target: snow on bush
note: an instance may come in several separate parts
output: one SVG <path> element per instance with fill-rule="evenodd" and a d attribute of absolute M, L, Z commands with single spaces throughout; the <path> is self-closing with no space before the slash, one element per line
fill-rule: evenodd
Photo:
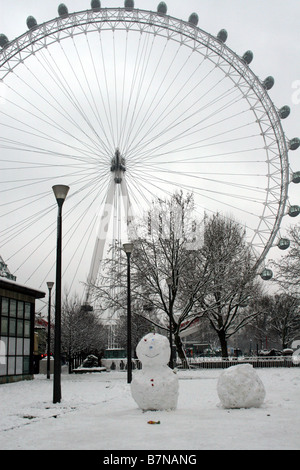
<path fill-rule="evenodd" d="M 217 392 L 222 405 L 226 408 L 249 408 L 254 407 L 256 408 L 261 406 L 265 397 L 265 387 L 251 364 L 242 364 L 240 365 L 235 365 L 223 371 L 220 376 L 217 383 Z"/>

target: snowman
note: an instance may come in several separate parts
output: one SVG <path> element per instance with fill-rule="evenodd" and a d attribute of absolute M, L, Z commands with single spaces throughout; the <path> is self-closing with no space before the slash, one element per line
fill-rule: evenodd
<path fill-rule="evenodd" d="M 138 405 L 143 411 L 150 410 L 165 410 L 176 409 L 178 397 L 178 378 L 175 372 L 167 366 L 170 356 L 170 346 L 167 338 L 159 334 L 149 333 L 141 339 L 136 350 L 138 358 L 142 364 L 142 369 L 134 374 L 131 384 L 131 390 L 132 396 Z"/>

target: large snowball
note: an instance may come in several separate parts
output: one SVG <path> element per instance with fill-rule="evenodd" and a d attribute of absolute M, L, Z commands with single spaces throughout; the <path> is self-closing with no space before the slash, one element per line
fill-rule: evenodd
<path fill-rule="evenodd" d="M 264 401 L 265 395 L 265 387 L 251 364 L 242 364 L 230 367 L 222 372 L 217 383 L 217 390 L 220 401 L 225 408 L 243 408 L 260 407 Z"/>
<path fill-rule="evenodd" d="M 150 333 L 143 337 L 137 347 L 137 355 L 142 364 L 142 370 L 136 371 L 133 375 L 133 379 L 131 383 L 131 390 L 132 396 L 138 405 L 143 410 L 169 410 L 177 408 L 178 394 L 178 377 L 167 365 L 170 355 L 170 348 L 168 339 L 164 336 L 157 334 Z"/>

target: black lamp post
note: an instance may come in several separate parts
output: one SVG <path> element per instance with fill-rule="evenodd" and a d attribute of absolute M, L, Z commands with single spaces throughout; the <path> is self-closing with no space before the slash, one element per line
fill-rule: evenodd
<path fill-rule="evenodd" d="M 50 332 L 51 312 L 51 291 L 54 284 L 54 282 L 47 281 L 47 285 L 49 293 L 48 306 L 48 328 L 47 347 L 47 379 L 50 379 Z"/>
<path fill-rule="evenodd" d="M 62 249 L 62 207 L 70 187 L 63 185 L 56 185 L 52 187 L 58 205 L 57 228 L 57 245 L 56 268 L 55 310 L 55 328 L 54 351 L 54 370 L 53 393 L 53 403 L 57 403 L 61 401 L 61 281 Z"/>
<path fill-rule="evenodd" d="M 171 296 L 172 278 L 170 277 L 166 279 L 167 285 L 168 283 L 169 301 L 169 339 L 171 352 L 170 355 L 169 367 L 173 369 L 173 356 L 172 337 L 172 323 L 171 300 Z"/>
<path fill-rule="evenodd" d="M 130 258 L 133 248 L 133 243 L 124 243 L 123 248 L 127 256 L 127 383 L 131 383 L 132 379 L 132 356 L 131 335 L 131 297 L 130 274 Z"/>

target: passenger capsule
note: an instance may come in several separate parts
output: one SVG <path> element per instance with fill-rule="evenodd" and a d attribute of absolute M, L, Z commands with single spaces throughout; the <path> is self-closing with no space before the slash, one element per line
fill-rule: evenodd
<path fill-rule="evenodd" d="M 160 2 L 157 8 L 157 12 L 162 15 L 165 15 L 167 12 L 167 6 L 165 2 Z"/>
<path fill-rule="evenodd" d="M 227 31 L 225 29 L 221 29 L 218 34 L 217 37 L 218 40 L 224 43 L 226 42 L 228 35 Z"/>
<path fill-rule="evenodd" d="M 100 0 L 91 0 L 91 6 L 92 10 L 97 11 L 99 11 L 101 8 L 101 4 Z"/>
<path fill-rule="evenodd" d="M 263 280 L 269 280 L 273 277 L 273 273 L 271 269 L 265 268 L 261 273 L 260 275 Z"/>
<path fill-rule="evenodd" d="M 269 90 L 273 87 L 274 83 L 275 82 L 273 77 L 272 76 L 268 76 L 263 82 L 263 87 L 267 90 Z"/>
<path fill-rule="evenodd" d="M 290 244 L 290 240 L 286 239 L 287 238 L 283 238 L 279 240 L 278 244 L 278 248 L 282 250 L 285 250 L 289 248 Z"/>
<path fill-rule="evenodd" d="M 128 10 L 132 10 L 134 7 L 134 0 L 125 0 L 124 5 L 125 9 Z"/>
<path fill-rule="evenodd" d="M 300 211 L 300 206 L 296 205 L 294 205 L 289 208 L 289 212 L 288 213 L 290 217 L 295 217 L 299 215 Z"/>
<path fill-rule="evenodd" d="M 35 18 L 33 16 L 29 16 L 27 19 L 26 23 L 28 28 L 28 29 L 32 29 L 36 27 L 37 26 L 37 22 Z"/>
<path fill-rule="evenodd" d="M 298 138 L 292 138 L 294 139 L 290 140 L 289 145 L 289 149 L 291 150 L 295 150 L 299 147 L 300 143 L 300 139 Z"/>
<path fill-rule="evenodd" d="M 65 4 L 64 5 L 63 3 L 58 6 L 58 13 L 60 17 L 67 17 L 68 15 L 68 9 Z"/>
<path fill-rule="evenodd" d="M 249 50 L 245 52 L 242 58 L 243 59 L 245 63 L 249 65 L 252 62 L 253 58 L 253 52 Z"/>
<path fill-rule="evenodd" d="M 7 39 L 6 35 L 2 34 L 0 34 L 0 47 L 4 48 L 9 42 L 8 37 Z"/>
<path fill-rule="evenodd" d="M 286 105 L 282 107 L 279 111 L 279 115 L 281 119 L 284 119 L 288 117 L 290 113 L 290 107 Z"/>
<path fill-rule="evenodd" d="M 188 21 L 190 21 L 188 22 L 194 25 L 197 26 L 198 22 L 199 22 L 199 18 L 197 14 L 196 13 L 192 13 L 190 16 Z"/>
<path fill-rule="evenodd" d="M 299 183 L 300 183 L 300 171 L 296 171 L 298 172 L 294 172 L 292 176 L 292 182 L 296 184 Z"/>

